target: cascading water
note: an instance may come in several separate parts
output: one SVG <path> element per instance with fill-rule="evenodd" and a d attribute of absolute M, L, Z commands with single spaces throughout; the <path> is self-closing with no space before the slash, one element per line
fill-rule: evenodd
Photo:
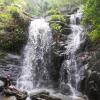
<path fill-rule="evenodd" d="M 79 20 L 81 19 L 82 14 L 80 10 L 77 11 L 77 12 L 71 15 L 70 20 L 70 25 L 72 32 L 68 37 L 67 41 L 66 41 L 68 45 L 66 47 L 66 53 L 67 59 L 63 62 L 60 73 L 61 77 L 60 80 L 60 86 L 63 84 L 67 85 L 70 89 L 70 92 L 71 90 L 73 96 L 77 95 L 78 91 L 79 86 L 78 88 L 78 86 L 80 81 L 80 70 L 79 70 L 76 58 L 76 51 L 79 49 L 80 45 L 84 40 L 83 36 L 84 38 L 83 27 L 79 24 Z M 67 79 L 66 81 L 66 76 L 65 72 L 67 72 Z"/>
<path fill-rule="evenodd" d="M 37 88 L 41 85 L 43 84 L 47 85 L 45 84 L 50 80 L 49 77 L 48 71 L 47 68 L 47 63 L 48 65 L 50 61 L 46 59 L 50 59 L 50 57 L 48 53 L 49 53 L 51 44 L 52 42 L 52 35 L 51 31 L 49 27 L 49 24 L 42 18 L 40 19 L 36 19 L 31 22 L 29 29 L 29 37 L 28 42 L 25 48 L 24 53 L 24 57 L 22 67 L 22 72 L 19 78 L 18 79 L 17 83 L 17 87 L 22 90 L 29 91 L 33 90 L 33 89 Z"/>
<path fill-rule="evenodd" d="M 45 86 L 47 88 L 49 85 L 51 88 L 51 84 L 54 85 L 51 82 L 49 74 L 50 74 L 49 72 L 50 68 L 48 68 L 51 63 L 50 53 L 51 49 L 52 41 L 52 34 L 49 25 L 45 20 L 46 19 L 40 18 L 42 19 L 36 19 L 31 22 L 29 29 L 29 37 L 28 42 L 24 50 L 24 57 L 22 65 L 22 71 L 20 76 L 17 81 L 17 86 L 20 90 L 24 90 L 28 92 L 35 89 L 40 88 Z M 79 24 L 79 20 L 81 19 L 82 14 L 80 11 L 80 10 L 75 13 L 71 15 L 70 20 L 70 25 L 72 32 L 70 35 L 68 35 L 66 42 L 67 46 L 66 47 L 66 54 L 67 58 L 63 63 L 61 67 L 60 74 L 60 87 L 63 83 L 65 85 L 63 86 L 68 86 L 73 96 L 76 96 L 78 92 L 78 85 L 80 81 L 81 77 L 80 76 L 80 70 L 78 67 L 78 65 L 76 57 L 76 51 L 79 49 L 80 45 L 84 40 L 84 36 L 83 27 Z M 30 98 L 28 99 L 27 97 L 27 100 L 30 100 Z"/>

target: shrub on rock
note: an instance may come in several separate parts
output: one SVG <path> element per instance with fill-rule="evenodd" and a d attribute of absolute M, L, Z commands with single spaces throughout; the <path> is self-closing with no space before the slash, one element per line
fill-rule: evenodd
<path fill-rule="evenodd" d="M 0 12 L 3 12 L 1 13 L 0 14 L 0 49 L 3 50 L 11 52 L 20 53 L 21 50 L 25 43 L 26 43 L 27 39 L 27 34 L 26 34 L 27 32 L 29 21 L 28 19 L 22 12 L 19 8 L 13 5 L 7 6 L 7 9 L 4 8 L 6 7 L 2 7 L 2 10 Z"/>

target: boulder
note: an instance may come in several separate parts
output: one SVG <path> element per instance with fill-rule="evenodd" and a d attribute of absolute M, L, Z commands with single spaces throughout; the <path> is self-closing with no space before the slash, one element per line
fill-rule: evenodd
<path fill-rule="evenodd" d="M 6 78 L 2 76 L 0 76 L 0 92 L 2 92 L 6 83 Z"/>
<path fill-rule="evenodd" d="M 41 91 L 33 93 L 30 95 L 31 100 L 32 99 L 33 100 L 62 100 L 60 98 L 50 95 L 51 94 L 47 91 Z"/>
<path fill-rule="evenodd" d="M 0 99 L 1 100 L 17 100 L 16 97 L 12 96 L 4 96 L 3 99 Z"/>
<path fill-rule="evenodd" d="M 0 91 L 1 93 L 4 87 L 4 83 L 5 85 L 4 81 L 0 80 Z"/>
<path fill-rule="evenodd" d="M 72 32 L 70 27 L 66 28 L 63 28 L 61 32 L 63 34 L 68 35 Z"/>
<path fill-rule="evenodd" d="M 49 68 L 48 68 L 50 75 L 50 77 L 52 81 L 55 88 L 58 88 L 59 82 L 60 73 L 59 73 L 61 66 L 62 63 L 66 56 L 64 53 L 63 53 L 65 49 L 63 44 L 59 43 L 58 44 L 54 44 L 52 45 L 51 56 L 51 62 L 53 63 L 51 63 Z"/>
<path fill-rule="evenodd" d="M 7 96 L 14 96 L 18 99 L 16 100 L 26 100 L 26 99 L 28 96 L 27 92 L 22 92 L 18 90 L 14 89 L 4 89 L 4 94 Z"/>
<path fill-rule="evenodd" d="M 61 84 L 60 88 L 60 92 L 64 95 L 72 95 L 72 92 L 69 85 L 67 84 Z"/>

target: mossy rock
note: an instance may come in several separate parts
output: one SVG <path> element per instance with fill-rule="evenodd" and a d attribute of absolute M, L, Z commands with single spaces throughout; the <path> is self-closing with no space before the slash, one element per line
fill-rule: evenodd
<path fill-rule="evenodd" d="M 0 49 L 2 49 L 9 52 L 15 52 L 19 53 L 22 47 L 23 47 L 27 40 L 27 36 L 25 34 L 17 33 L 7 33 L 5 34 L 0 34 Z"/>
<path fill-rule="evenodd" d="M 65 16 L 60 12 L 59 11 L 54 9 L 55 10 L 51 10 L 47 13 L 51 16 L 49 16 L 50 18 L 49 17 L 49 22 L 53 35 L 54 42 L 55 40 L 56 42 L 60 41 L 60 38 L 62 34 L 67 34 L 63 32 L 66 32 L 66 29 L 68 25 L 67 26 L 68 20 L 69 20 L 67 16 Z M 70 30 L 67 30 L 68 34 L 69 32 L 68 31 Z"/>
<path fill-rule="evenodd" d="M 9 6 L 8 5 L 6 10 L 5 7 L 2 7 L 1 13 L 2 12 L 1 14 L 0 12 L 0 49 L 3 50 L 10 52 L 12 52 L 19 53 L 23 47 L 24 45 L 27 41 L 28 36 L 27 35 L 28 28 L 29 24 L 29 20 L 18 7 L 16 7 L 13 5 Z"/>

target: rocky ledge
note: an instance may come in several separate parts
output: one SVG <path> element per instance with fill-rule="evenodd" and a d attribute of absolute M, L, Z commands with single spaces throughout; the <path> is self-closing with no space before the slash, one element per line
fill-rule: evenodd
<path fill-rule="evenodd" d="M 53 95 L 53 93 L 51 96 L 50 92 L 46 91 L 47 90 L 43 90 L 36 92 L 34 92 L 30 94 L 30 97 L 28 96 L 26 92 L 20 92 L 20 91 L 15 93 L 16 92 L 12 91 L 13 93 L 11 93 L 11 91 L 6 90 L 6 94 L 5 98 L 8 98 L 7 100 L 10 100 L 11 97 L 13 99 L 11 100 L 15 99 L 13 100 L 26 100 L 27 97 L 27 99 L 30 98 L 32 100 L 87 100 L 87 98 L 85 96 L 81 97 L 80 97 L 66 96 L 61 94 L 57 94 Z M 7 99 L 3 99 L 5 100 Z"/>

